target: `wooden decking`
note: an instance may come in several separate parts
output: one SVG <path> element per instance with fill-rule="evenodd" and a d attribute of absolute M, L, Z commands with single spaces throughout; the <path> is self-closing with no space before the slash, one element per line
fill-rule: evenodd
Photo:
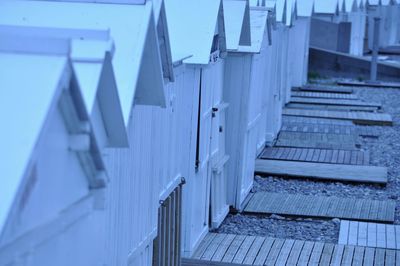
<path fill-rule="evenodd" d="M 300 91 L 304 91 L 323 92 L 340 93 L 344 93 L 348 94 L 353 93 L 353 89 L 346 87 L 331 86 L 321 85 L 308 85 L 298 88 Z"/>
<path fill-rule="evenodd" d="M 351 99 L 355 100 L 359 98 L 356 95 L 352 94 L 335 93 L 325 92 L 317 92 L 299 91 L 292 91 L 292 96 L 295 97 L 315 98 L 337 99 Z"/>
<path fill-rule="evenodd" d="M 336 180 L 344 182 L 366 183 L 387 184 L 387 168 L 383 167 L 359 165 L 346 165 L 342 164 L 320 163 L 289 161 L 272 160 L 256 159 L 255 170 L 256 173 L 273 175 L 277 176 L 294 177 L 327 180 Z M 322 151 L 317 149 L 320 153 Z"/>
<path fill-rule="evenodd" d="M 244 210 L 245 212 L 254 213 L 276 214 L 283 215 L 308 217 L 339 218 L 350 219 L 366 221 L 394 222 L 395 201 L 380 201 L 363 199 L 341 198 L 334 197 L 312 196 L 289 194 L 262 192 L 258 192 L 253 194 Z"/>
<path fill-rule="evenodd" d="M 311 117 L 293 116 L 283 115 L 282 120 L 283 124 L 288 123 L 303 123 L 308 124 L 327 125 L 331 125 L 338 126 L 336 125 L 347 126 L 354 126 L 353 122 L 348 120 L 335 119 L 331 118 L 323 118 Z"/>
<path fill-rule="evenodd" d="M 329 124 L 313 123 L 312 121 L 303 123 L 299 122 L 288 122 L 284 121 L 280 132 L 288 131 L 291 132 L 301 132 L 334 134 L 359 135 L 361 136 L 378 137 L 379 133 L 377 128 L 373 126 L 362 126 L 356 127 L 355 125 Z M 298 117 L 292 116 L 293 119 Z"/>
<path fill-rule="evenodd" d="M 369 165 L 369 152 L 365 151 L 349 150 L 327 149 L 296 148 L 276 147 L 271 148 L 266 148 L 260 156 L 261 159 L 281 160 L 286 161 L 301 161 L 306 162 L 327 163 L 336 164 L 359 165 Z"/>
<path fill-rule="evenodd" d="M 365 102 L 359 100 L 343 99 L 336 99 L 316 98 L 292 97 L 291 97 L 290 102 L 293 103 L 311 104 L 320 105 L 329 105 L 350 106 L 355 106 L 370 107 L 381 108 L 381 104 L 379 103 Z"/>
<path fill-rule="evenodd" d="M 321 105 L 315 104 L 295 103 L 288 103 L 285 108 L 302 109 L 320 110 L 347 111 L 358 111 L 371 112 L 375 112 L 379 109 L 375 107 L 364 106 L 360 106 L 342 105 Z"/>
<path fill-rule="evenodd" d="M 315 110 L 284 108 L 283 113 L 284 115 L 295 116 L 311 117 L 320 118 L 327 118 L 347 120 L 353 121 L 354 123 L 364 125 L 379 125 L 386 126 L 384 125 L 390 126 L 393 124 L 392 117 L 388 114 L 382 113 L 360 112 L 331 111 L 319 110 Z"/>
<path fill-rule="evenodd" d="M 183 259 L 182 265 L 212 265 L 216 266 L 249 265 L 286 265 L 290 266 L 295 265 L 341 265 L 345 266 L 356 265 L 398 265 L 400 261 L 400 251 L 393 250 L 326 243 L 288 239 L 281 239 L 257 236 L 250 236 L 209 233 L 200 244 L 192 258 Z"/>
<path fill-rule="evenodd" d="M 282 131 L 279 135 L 277 140 L 274 146 L 281 147 L 291 147 L 318 148 L 341 149 L 348 150 L 352 150 L 356 149 L 357 140 L 356 135 L 346 134 L 337 134 L 306 132 L 292 132 Z"/>
<path fill-rule="evenodd" d="M 338 244 L 345 244 L 361 246 L 374 247 L 400 250 L 400 225 L 394 225 L 377 223 L 373 223 L 353 221 L 342 220 L 340 226 L 339 240 Z"/>

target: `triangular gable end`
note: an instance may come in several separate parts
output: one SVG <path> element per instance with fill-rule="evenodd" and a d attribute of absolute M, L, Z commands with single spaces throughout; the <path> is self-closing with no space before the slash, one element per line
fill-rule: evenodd
<path fill-rule="evenodd" d="M 244 46 L 252 45 L 251 44 L 251 38 L 250 19 L 250 10 L 249 3 L 250 2 L 246 1 L 246 4 L 244 16 L 242 26 L 240 37 L 239 45 Z"/>
<path fill-rule="evenodd" d="M 225 29 L 224 16 L 223 1 L 220 1 L 218 12 L 217 24 L 218 34 L 218 43 L 219 55 L 221 58 L 225 58 L 227 54 L 226 32 Z"/>
<path fill-rule="evenodd" d="M 224 23 L 226 43 L 228 51 L 233 51 L 237 50 L 239 45 L 240 45 L 240 41 L 244 25 L 247 22 L 244 22 L 246 5 L 246 2 L 241 0 L 237 1 L 238 0 L 223 0 Z M 248 21 L 248 26 L 250 31 L 250 21 Z M 250 42 L 251 45 L 251 39 Z"/>
<path fill-rule="evenodd" d="M 158 8 L 153 9 L 155 13 L 154 17 L 156 25 L 161 58 L 162 64 L 163 74 L 164 78 L 165 78 L 172 82 L 175 80 L 174 72 L 173 67 L 173 63 L 168 29 L 166 15 L 164 0 L 160 0 Z M 154 7 L 155 6 L 153 2 Z"/>
<path fill-rule="evenodd" d="M 121 108 L 116 108 L 116 106 L 120 106 L 120 99 L 118 93 L 114 72 L 112 64 L 112 57 L 110 52 L 106 52 L 100 76 L 99 82 L 98 95 L 97 95 L 101 109 L 106 110 L 102 114 L 105 125 L 107 129 L 114 129 L 107 131 L 110 144 L 114 147 L 127 147 L 129 144 Z"/>
<path fill-rule="evenodd" d="M 138 79 L 136 86 L 136 90 L 134 103 L 142 105 L 153 105 L 162 107 L 166 107 L 166 101 L 164 91 L 164 87 L 163 72 L 161 64 L 161 57 L 155 28 L 155 24 L 153 16 L 153 12 L 151 16 L 146 34 L 144 46 L 141 54 Z"/>

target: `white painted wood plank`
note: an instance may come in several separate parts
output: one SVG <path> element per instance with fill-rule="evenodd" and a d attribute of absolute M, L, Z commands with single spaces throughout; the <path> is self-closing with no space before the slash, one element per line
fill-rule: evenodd
<path fill-rule="evenodd" d="M 338 243 L 344 245 L 348 243 L 349 232 L 350 222 L 347 220 L 341 220 L 340 226 L 339 235 Z"/>

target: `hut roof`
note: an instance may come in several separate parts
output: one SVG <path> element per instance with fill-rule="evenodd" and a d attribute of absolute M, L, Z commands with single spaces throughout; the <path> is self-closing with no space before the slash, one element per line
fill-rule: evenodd
<path fill-rule="evenodd" d="M 218 0 L 166 0 L 165 5 L 172 52 L 172 58 L 174 62 L 182 61 L 189 64 L 208 64 L 210 59 L 210 54 L 218 20 L 218 15 L 221 2 Z"/>
<path fill-rule="evenodd" d="M 248 35 L 250 38 L 250 24 L 249 17 L 245 15 L 246 10 L 247 6 L 246 1 L 240 1 L 224 0 L 223 3 L 224 15 L 224 19 L 226 39 L 227 49 L 230 50 L 237 50 L 239 45 L 246 45 L 246 43 L 241 43 L 240 41 L 242 35 Z M 248 31 L 247 34 L 242 31 Z M 244 20 L 247 19 L 247 21 Z"/>
<path fill-rule="evenodd" d="M 157 42 L 151 2 L 141 5 L 130 5 L 108 4 L 65 2 L 33 1 L 1 1 L 0 6 L 0 23 L 24 26 L 46 27 L 101 30 L 108 29 L 115 43 L 116 49 L 113 59 L 113 63 L 116 81 L 125 125 L 129 122 L 130 113 L 133 103 L 145 104 L 165 106 L 165 101 L 161 63 Z M 152 73 L 151 79 L 147 76 Z"/>

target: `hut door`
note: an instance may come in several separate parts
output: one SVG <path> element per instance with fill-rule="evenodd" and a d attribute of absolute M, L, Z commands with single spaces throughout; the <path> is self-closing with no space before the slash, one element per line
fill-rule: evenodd
<path fill-rule="evenodd" d="M 212 228 L 218 227 L 225 217 L 229 210 L 229 205 L 227 204 L 226 183 L 226 175 L 225 166 L 229 158 L 225 152 L 225 115 L 228 104 L 223 102 L 222 98 L 223 92 L 223 81 L 222 79 L 224 71 L 224 62 L 221 59 L 211 66 L 214 70 L 213 72 L 215 76 L 211 85 L 212 93 L 212 110 L 211 139 L 210 152 L 211 174 L 211 192 L 210 196 L 211 202 L 210 219 Z"/>

